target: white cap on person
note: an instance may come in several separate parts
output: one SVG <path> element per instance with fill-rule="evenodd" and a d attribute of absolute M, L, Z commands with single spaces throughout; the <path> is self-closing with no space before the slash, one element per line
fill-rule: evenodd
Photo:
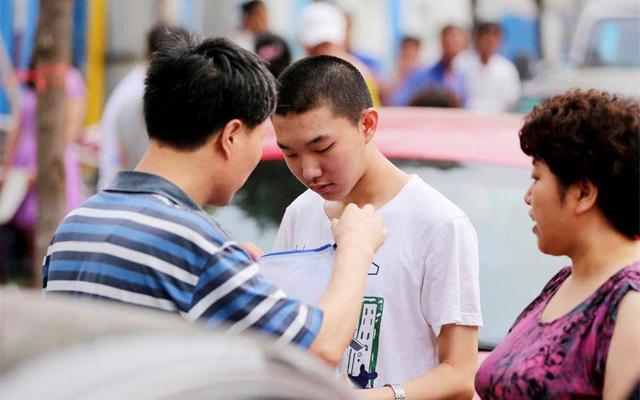
<path fill-rule="evenodd" d="M 300 25 L 299 38 L 301 45 L 307 48 L 311 48 L 319 45 L 323 43 L 329 43 L 340 44 L 344 43 L 346 36 L 346 17 L 340 8 L 333 4 L 324 2 L 315 2 L 306 6 L 302 11 L 300 15 Z"/>

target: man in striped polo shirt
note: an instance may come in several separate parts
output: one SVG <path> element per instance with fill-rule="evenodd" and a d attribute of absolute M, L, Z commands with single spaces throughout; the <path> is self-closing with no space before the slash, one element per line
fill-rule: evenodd
<path fill-rule="evenodd" d="M 262 149 L 261 141 L 276 101 L 275 81 L 258 57 L 225 39 L 209 39 L 199 43 L 189 38 L 154 54 L 147 73 L 144 101 L 144 114 L 150 141 L 149 147 L 135 170 L 120 172 L 110 186 L 88 200 L 64 219 L 54 234 L 43 265 L 44 291 L 107 299 L 180 314 L 192 321 L 201 321 L 211 326 L 224 325 L 235 332 L 253 328 L 278 336 L 280 341 L 297 343 L 334 365 L 339 362 L 355 328 L 366 275 L 374 254 L 386 236 L 381 219 L 374 214 L 373 207 L 350 205 L 339 219 L 332 221 L 337 253 L 331 283 L 316 306 L 305 305 L 291 298 L 263 278 L 252 256 L 228 236 L 201 208 L 206 204 L 227 205 L 259 161 Z"/>

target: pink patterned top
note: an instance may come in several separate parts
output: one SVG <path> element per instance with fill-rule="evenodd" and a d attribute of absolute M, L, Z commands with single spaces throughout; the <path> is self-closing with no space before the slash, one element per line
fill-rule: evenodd
<path fill-rule="evenodd" d="M 640 260 L 621 270 L 608 279 L 603 285 L 569 313 L 551 322 L 543 323 L 539 321 L 542 312 L 563 281 L 571 274 L 571 267 L 566 267 L 550 280 L 541 293 L 520 315 L 501 344 L 497 346 L 482 364 L 476 375 L 476 390 L 482 399 L 578 399 L 601 398 L 608 350 L 614 330 L 618 303 L 629 290 L 640 291 Z"/>

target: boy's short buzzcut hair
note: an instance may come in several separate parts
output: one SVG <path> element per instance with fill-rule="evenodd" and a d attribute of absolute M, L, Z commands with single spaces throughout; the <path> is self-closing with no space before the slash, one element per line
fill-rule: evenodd
<path fill-rule="evenodd" d="M 344 60 L 333 56 L 322 55 L 314 57 L 308 57 L 296 62 L 283 71 L 278 80 L 280 85 L 276 114 L 283 115 L 290 113 L 300 114 L 326 104 L 335 115 L 344 117 L 357 126 L 363 110 L 373 106 L 371 96 L 363 77 L 356 67 Z"/>
<path fill-rule="evenodd" d="M 164 47 L 153 55 L 145 81 L 144 114 L 149 137 L 179 150 L 193 150 L 203 145 L 232 119 L 240 119 L 251 129 L 264 121 L 274 112 L 276 101 L 276 87 L 275 80 L 261 59 L 256 55 L 223 38 L 205 40 L 199 44 L 193 36 L 179 41 L 169 47 Z"/>
<path fill-rule="evenodd" d="M 598 188 L 597 205 L 616 230 L 630 238 L 636 238 L 640 233 L 640 159 L 640 103 L 636 100 L 595 90 L 583 91 L 575 90 L 548 99 L 536 107 L 526 116 L 524 125 L 520 132 L 520 146 L 524 153 L 539 161 L 543 161 L 557 177 L 561 185 L 560 192 L 565 193 L 568 186 L 582 180 L 588 180 Z"/>

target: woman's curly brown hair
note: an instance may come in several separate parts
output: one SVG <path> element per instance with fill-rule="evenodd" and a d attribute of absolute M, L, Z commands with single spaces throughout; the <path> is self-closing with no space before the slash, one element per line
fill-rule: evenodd
<path fill-rule="evenodd" d="M 548 99 L 536 107 L 526 116 L 524 125 L 520 132 L 520 146 L 524 153 L 546 163 L 564 187 L 585 179 L 591 181 L 598 189 L 597 203 L 606 217 L 618 231 L 630 238 L 636 238 L 640 233 L 640 186 L 639 167 L 640 103 L 636 100 L 595 90 L 583 91 L 576 90 Z"/>

